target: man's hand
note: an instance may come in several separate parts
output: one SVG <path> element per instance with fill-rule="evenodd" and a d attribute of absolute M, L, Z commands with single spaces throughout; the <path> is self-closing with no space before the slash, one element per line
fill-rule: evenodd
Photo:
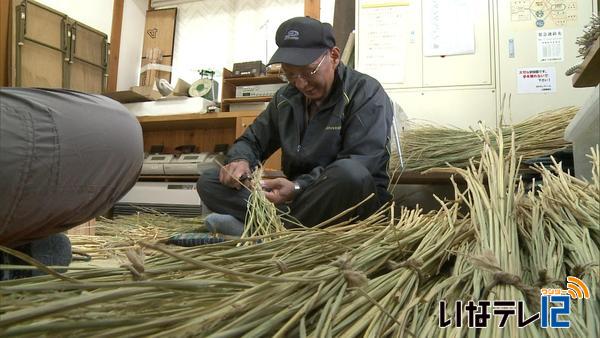
<path fill-rule="evenodd" d="M 219 176 L 220 183 L 224 185 L 238 190 L 242 187 L 239 181 L 242 176 L 244 175 L 248 176 L 252 174 L 249 166 L 249 162 L 245 160 L 237 160 L 232 162 L 231 162 L 220 169 Z"/>
<path fill-rule="evenodd" d="M 294 186 L 294 182 L 288 180 L 284 178 L 275 178 L 261 181 L 261 185 L 265 193 L 265 197 L 270 201 L 276 205 L 292 201 L 295 196 Z"/>

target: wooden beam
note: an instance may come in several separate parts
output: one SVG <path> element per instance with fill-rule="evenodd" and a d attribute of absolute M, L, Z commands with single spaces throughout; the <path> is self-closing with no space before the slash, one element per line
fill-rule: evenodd
<path fill-rule="evenodd" d="M 597 86 L 600 82 L 600 37 L 598 37 L 591 47 L 587 55 L 584 59 L 580 67 L 580 71 L 574 74 L 572 80 L 573 87 L 579 88 L 582 87 L 592 87 Z"/>
<path fill-rule="evenodd" d="M 107 91 L 112 92 L 116 91 L 117 86 L 119 55 L 120 51 L 121 35 L 123 16 L 124 0 L 114 0 L 110 45 L 109 67 L 108 78 Z"/>
<path fill-rule="evenodd" d="M 304 15 L 319 20 L 320 18 L 320 0 L 305 0 L 304 5 Z"/>
<path fill-rule="evenodd" d="M 10 26 L 9 13 L 13 13 L 10 9 L 11 1 L 0 1 L 0 87 L 9 86 L 10 81 L 9 66 L 11 49 L 9 35 L 10 37 Z"/>

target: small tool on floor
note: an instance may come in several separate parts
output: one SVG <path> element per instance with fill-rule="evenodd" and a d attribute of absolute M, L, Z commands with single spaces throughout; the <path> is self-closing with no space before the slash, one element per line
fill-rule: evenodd
<path fill-rule="evenodd" d="M 217 237 L 209 233 L 183 233 L 181 234 L 174 235 L 167 239 L 166 243 L 169 244 L 187 247 L 191 247 L 196 246 L 203 245 L 220 243 L 225 241 L 225 239 L 221 237 Z"/>

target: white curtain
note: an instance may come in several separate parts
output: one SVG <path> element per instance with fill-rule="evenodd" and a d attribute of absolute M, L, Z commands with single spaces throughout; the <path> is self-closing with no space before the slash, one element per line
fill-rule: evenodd
<path fill-rule="evenodd" d="M 223 66 L 231 70 L 233 63 L 260 60 L 265 64 L 276 49 L 275 38 L 275 33 L 280 23 L 292 17 L 304 15 L 304 0 L 225 0 L 215 1 L 203 0 L 178 5 L 174 49 L 172 83 L 179 78 L 191 83 L 199 78 L 197 69 L 210 69 L 217 72 L 217 80 L 222 85 L 221 76 Z"/>

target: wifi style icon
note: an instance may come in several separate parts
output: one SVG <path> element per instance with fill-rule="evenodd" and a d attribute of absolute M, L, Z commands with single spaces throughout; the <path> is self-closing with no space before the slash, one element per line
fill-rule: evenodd
<path fill-rule="evenodd" d="M 589 289 L 583 281 L 576 277 L 568 276 L 567 279 L 567 292 L 571 297 L 573 299 L 584 299 L 582 298 L 589 299 L 590 295 Z"/>

